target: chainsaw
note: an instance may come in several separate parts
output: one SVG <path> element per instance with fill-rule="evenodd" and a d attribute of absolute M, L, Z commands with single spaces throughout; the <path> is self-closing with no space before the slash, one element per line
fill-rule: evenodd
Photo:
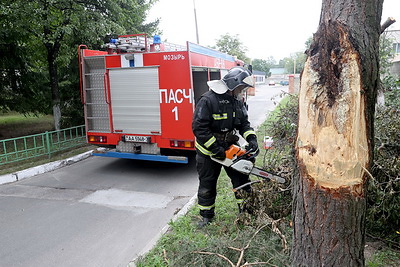
<path fill-rule="evenodd" d="M 255 167 L 253 162 L 254 156 L 251 155 L 251 150 L 247 151 L 236 145 L 231 145 L 228 150 L 225 151 L 226 158 L 224 160 L 220 160 L 212 157 L 211 158 L 222 165 L 233 169 L 241 173 L 248 175 L 252 174 L 253 175 L 263 178 L 263 179 L 275 181 L 279 183 L 285 183 L 285 179 L 274 174 L 265 171 L 259 168 Z M 249 183 L 234 189 L 239 189 L 249 184 Z"/>

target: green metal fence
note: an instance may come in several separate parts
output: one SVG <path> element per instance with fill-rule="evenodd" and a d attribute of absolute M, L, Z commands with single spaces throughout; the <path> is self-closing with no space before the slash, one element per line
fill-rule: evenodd
<path fill-rule="evenodd" d="M 44 133 L 9 139 L 0 140 L 0 166 L 5 164 L 47 155 L 50 158 L 53 153 L 84 144 L 86 141 L 85 126 L 81 125 L 56 131 L 50 131 Z"/>

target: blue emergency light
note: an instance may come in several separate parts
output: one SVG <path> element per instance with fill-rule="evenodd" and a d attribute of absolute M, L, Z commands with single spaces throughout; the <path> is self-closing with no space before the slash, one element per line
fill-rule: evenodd
<path fill-rule="evenodd" d="M 161 37 L 158 35 L 154 35 L 153 38 L 153 44 L 161 44 Z"/>

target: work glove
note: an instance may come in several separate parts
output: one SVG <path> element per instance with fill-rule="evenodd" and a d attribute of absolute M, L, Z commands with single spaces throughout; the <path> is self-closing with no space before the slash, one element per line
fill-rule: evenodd
<path fill-rule="evenodd" d="M 239 140 L 239 136 L 238 136 L 234 134 L 228 134 L 225 139 L 228 144 L 236 144 Z"/>
<path fill-rule="evenodd" d="M 248 151 L 251 151 L 250 154 L 251 155 L 254 157 L 256 157 L 259 153 L 258 144 L 256 136 L 252 135 L 250 136 L 249 136 L 247 140 L 248 144 L 245 148 L 247 152 Z"/>
<path fill-rule="evenodd" d="M 211 151 L 212 153 L 212 157 L 219 160 L 224 160 L 226 157 L 225 150 L 222 146 L 218 146 Z"/>

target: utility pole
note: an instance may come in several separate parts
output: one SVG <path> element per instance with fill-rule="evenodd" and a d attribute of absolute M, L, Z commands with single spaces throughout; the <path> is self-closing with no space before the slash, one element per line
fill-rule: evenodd
<path fill-rule="evenodd" d="M 197 44 L 199 44 L 199 36 L 198 32 L 197 17 L 196 8 L 195 4 L 195 0 L 193 0 L 194 12 L 195 23 L 196 33 Z"/>
<path fill-rule="evenodd" d="M 293 74 L 296 74 L 296 56 L 295 54 L 294 61 L 294 67 Z"/>

